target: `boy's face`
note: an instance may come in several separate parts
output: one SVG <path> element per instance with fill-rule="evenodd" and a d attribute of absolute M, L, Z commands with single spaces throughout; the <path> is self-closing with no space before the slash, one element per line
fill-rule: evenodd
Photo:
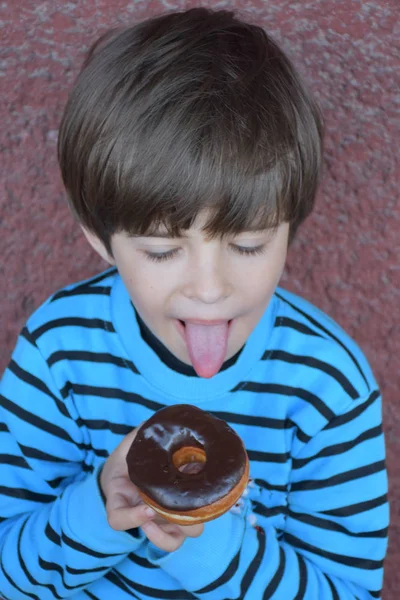
<path fill-rule="evenodd" d="M 113 260 L 106 258 L 109 262 L 116 265 L 138 313 L 149 328 L 173 354 L 186 364 L 192 364 L 184 328 L 180 321 L 229 321 L 224 361 L 235 355 L 245 343 L 262 316 L 282 275 L 287 252 L 289 225 L 283 222 L 276 231 L 246 232 L 224 239 L 207 240 L 201 229 L 207 217 L 202 212 L 184 238 L 163 238 L 164 231 L 157 232 L 159 237 L 132 237 L 125 233 L 113 234 L 111 241 Z M 255 254 L 239 254 L 238 247 L 250 251 L 255 248 L 261 251 Z M 92 245 L 99 253 L 99 245 L 94 242 L 92 234 L 85 232 Z"/>

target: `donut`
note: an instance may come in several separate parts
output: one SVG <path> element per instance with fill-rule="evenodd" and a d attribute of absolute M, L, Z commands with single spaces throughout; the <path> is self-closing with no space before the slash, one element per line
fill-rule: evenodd
<path fill-rule="evenodd" d="M 126 457 L 129 477 L 136 486 L 143 501 L 169 522 L 183 525 L 196 524 L 212 520 L 228 511 L 239 499 L 247 485 L 249 474 L 249 461 L 242 440 L 226 422 L 194 406 L 186 404 L 179 404 L 161 409 L 140 426 Z"/>

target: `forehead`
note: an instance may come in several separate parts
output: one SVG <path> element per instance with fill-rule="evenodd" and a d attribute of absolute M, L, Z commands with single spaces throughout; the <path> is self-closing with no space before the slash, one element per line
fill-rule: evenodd
<path fill-rule="evenodd" d="M 188 234 L 193 233 L 202 233 L 206 227 L 213 215 L 213 213 L 209 210 L 205 209 L 199 212 L 190 228 L 184 229 L 181 233 L 181 237 L 188 237 Z M 172 238 L 176 237 L 175 233 L 171 231 L 164 225 L 161 224 L 156 226 L 146 233 L 144 237 L 159 237 Z M 252 232 L 257 233 L 264 232 L 267 228 L 262 228 L 258 223 L 244 227 L 243 232 Z"/>

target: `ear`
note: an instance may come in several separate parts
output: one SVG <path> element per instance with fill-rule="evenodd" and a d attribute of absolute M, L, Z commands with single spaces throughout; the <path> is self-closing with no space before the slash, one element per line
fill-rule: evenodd
<path fill-rule="evenodd" d="M 111 265 L 115 264 L 113 257 L 109 254 L 103 242 L 93 233 L 87 229 L 82 226 L 80 226 L 87 240 L 91 246 L 100 257 Z"/>

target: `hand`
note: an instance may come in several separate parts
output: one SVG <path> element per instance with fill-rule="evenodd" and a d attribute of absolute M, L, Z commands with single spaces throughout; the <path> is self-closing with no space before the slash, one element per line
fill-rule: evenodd
<path fill-rule="evenodd" d="M 113 529 L 125 531 L 137 527 L 141 527 L 148 539 L 156 546 L 164 551 L 171 552 L 179 548 L 187 537 L 198 537 L 204 530 L 204 524 L 185 526 L 180 526 L 168 522 L 159 515 L 142 501 L 137 488 L 130 480 L 127 467 L 126 456 L 140 426 L 127 435 L 108 458 L 103 467 L 100 477 L 100 484 L 106 499 L 106 507 L 108 523 Z"/>
<path fill-rule="evenodd" d="M 204 524 L 200 524 L 183 526 L 171 523 L 170 523 L 157 514 L 152 520 L 145 523 L 141 527 L 149 540 L 157 547 L 167 552 L 172 552 L 178 549 L 183 543 L 187 537 L 191 537 L 195 538 L 200 536 L 204 529 Z"/>
<path fill-rule="evenodd" d="M 141 499 L 137 488 L 131 481 L 129 477 L 126 460 L 126 456 L 133 441 L 137 433 L 138 427 L 127 435 L 108 458 L 103 467 L 100 477 L 100 484 L 106 500 L 106 507 L 108 523 L 113 529 L 125 531 L 134 528 L 139 527 L 156 515 L 155 511 L 145 505 Z"/>

